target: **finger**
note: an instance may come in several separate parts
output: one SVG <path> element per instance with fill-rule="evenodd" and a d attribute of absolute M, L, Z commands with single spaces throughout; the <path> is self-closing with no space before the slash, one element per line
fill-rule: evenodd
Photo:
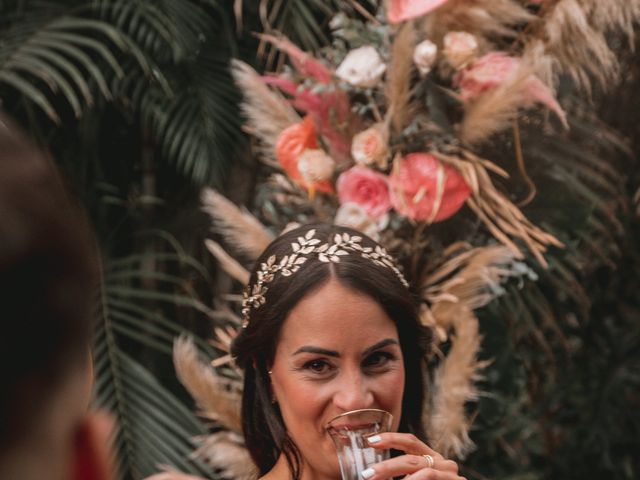
<path fill-rule="evenodd" d="M 403 480 L 466 480 L 465 478 L 460 476 L 455 473 L 451 472 L 445 472 L 437 470 L 425 468 L 405 477 Z"/>
<path fill-rule="evenodd" d="M 371 436 L 367 438 L 368 444 L 377 449 L 386 449 L 391 448 L 403 451 L 409 454 L 420 455 L 429 454 L 435 458 L 443 458 L 441 455 L 419 439 L 413 434 L 393 432 L 387 432 Z"/>
<path fill-rule="evenodd" d="M 430 455 L 433 459 L 435 463 L 433 467 L 437 469 L 451 472 L 458 473 L 459 469 L 457 462 L 446 459 L 440 454 L 412 434 L 393 432 L 387 432 L 371 436 L 367 438 L 367 443 L 377 449 L 387 449 L 391 448 L 415 455 Z M 429 462 L 425 466 L 430 467 Z"/>
<path fill-rule="evenodd" d="M 422 469 L 442 471 L 457 475 L 457 465 L 453 462 L 441 458 L 435 459 L 433 465 L 424 456 L 407 454 L 377 463 L 362 473 L 364 479 L 377 480 L 385 479 L 412 474 Z"/>

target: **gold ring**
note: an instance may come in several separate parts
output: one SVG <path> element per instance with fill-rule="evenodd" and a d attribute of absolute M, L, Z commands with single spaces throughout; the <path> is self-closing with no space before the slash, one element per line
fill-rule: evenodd
<path fill-rule="evenodd" d="M 426 454 L 427 455 L 422 455 L 425 459 L 427 463 L 427 468 L 433 468 L 435 464 L 435 462 L 434 458 L 430 455 Z"/>

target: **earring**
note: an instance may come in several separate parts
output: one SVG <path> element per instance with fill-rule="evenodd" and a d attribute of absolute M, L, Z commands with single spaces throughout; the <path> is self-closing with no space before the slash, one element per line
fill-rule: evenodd
<path fill-rule="evenodd" d="M 273 386 L 271 383 L 270 387 L 271 403 L 273 404 L 277 404 L 277 402 L 273 388 Z M 271 371 L 273 370 L 268 370 L 269 377 L 270 376 L 271 376 L 273 372 Z"/>

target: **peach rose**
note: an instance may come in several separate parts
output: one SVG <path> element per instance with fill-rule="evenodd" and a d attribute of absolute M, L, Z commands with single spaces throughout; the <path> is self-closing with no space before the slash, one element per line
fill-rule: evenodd
<path fill-rule="evenodd" d="M 426 153 L 412 153 L 399 160 L 396 164 L 389 179 L 391 202 L 396 211 L 405 216 L 415 220 L 426 221 L 430 223 L 444 220 L 450 217 L 460 209 L 470 195 L 471 191 L 461 174 L 454 168 L 441 162 L 431 155 Z"/>
<path fill-rule="evenodd" d="M 304 181 L 311 183 L 330 180 L 335 170 L 335 162 L 327 153 L 320 149 L 306 149 L 300 156 L 298 162 L 298 169 Z"/>
<path fill-rule="evenodd" d="M 474 59 L 478 50 L 478 43 L 475 36 L 466 32 L 450 32 L 445 35 L 443 42 L 444 48 L 443 53 L 450 65 L 457 69 L 461 69 Z"/>
<path fill-rule="evenodd" d="M 375 164 L 378 168 L 383 169 L 387 167 L 387 158 L 389 153 L 388 146 L 388 136 L 384 128 L 380 123 L 375 125 L 355 135 L 352 141 L 351 150 L 352 155 L 356 163 L 365 166 L 369 166 Z"/>
<path fill-rule="evenodd" d="M 391 208 L 389 193 L 388 180 L 386 176 L 368 168 L 360 166 L 355 166 L 341 174 L 337 181 L 337 192 L 341 204 L 345 204 L 351 202 L 356 204 L 363 208 L 366 213 L 373 219 L 377 219 L 388 212 Z"/>

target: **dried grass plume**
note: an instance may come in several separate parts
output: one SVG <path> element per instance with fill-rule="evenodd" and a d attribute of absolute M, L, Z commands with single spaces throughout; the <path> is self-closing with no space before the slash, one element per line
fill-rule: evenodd
<path fill-rule="evenodd" d="M 421 286 L 422 297 L 433 306 L 421 316 L 438 329 L 451 332 L 451 349 L 435 372 L 431 389 L 432 399 L 430 408 L 425 411 L 424 422 L 433 447 L 444 455 L 462 457 L 474 448 L 468 432 L 472 422 L 466 412 L 466 403 L 478 399 L 479 393 L 474 384 L 481 378 L 481 370 L 488 364 L 477 360 L 481 344 L 478 320 L 473 311 L 487 304 L 502 291 L 500 284 L 505 278 L 523 273 L 514 268 L 514 254 L 504 246 L 493 246 L 470 249 L 466 244 L 455 244 L 444 254 L 454 256 L 425 277 Z"/>
<path fill-rule="evenodd" d="M 211 254 L 216 258 L 223 269 L 226 273 L 244 285 L 248 284 L 250 276 L 249 270 L 247 270 L 228 254 L 218 243 L 206 238 L 205 245 Z"/>
<path fill-rule="evenodd" d="M 411 75 L 413 67 L 413 50 L 416 44 L 415 33 L 411 23 L 407 23 L 401 28 L 393 42 L 390 65 L 387 72 L 385 90 L 388 109 L 385 123 L 390 126 L 397 132 L 402 131 L 410 120 L 414 112 L 411 106 Z"/>
<path fill-rule="evenodd" d="M 249 65 L 239 60 L 232 60 L 231 71 L 237 86 L 242 93 L 244 99 L 241 106 L 242 111 L 247 119 L 245 130 L 260 140 L 262 153 L 267 158 L 275 161 L 275 147 L 279 133 L 289 126 L 300 121 L 300 117 L 282 94 L 268 87 L 262 80 L 261 76 Z"/>
<path fill-rule="evenodd" d="M 258 477 L 258 473 L 249 453 L 244 444 L 241 436 L 230 432 L 221 431 L 208 436 L 196 439 L 200 444 L 193 456 L 204 461 L 210 465 L 223 470 L 222 477 L 237 480 L 254 480 Z"/>
<path fill-rule="evenodd" d="M 252 260 L 256 259 L 273 239 L 273 235 L 249 212 L 237 206 L 222 195 L 210 188 L 204 188 L 201 193 L 202 210 L 210 215 L 213 223 L 213 230 L 223 236 L 226 241 L 238 251 L 246 255 Z"/>
<path fill-rule="evenodd" d="M 199 410 L 199 415 L 212 420 L 224 427 L 238 434 L 242 431 L 240 409 L 240 395 L 231 381 L 216 374 L 212 368 L 198 358 L 198 353 L 192 339 L 182 336 L 175 341 L 174 348 L 174 363 L 178 378 L 197 403 Z"/>
<path fill-rule="evenodd" d="M 515 38 L 517 34 L 516 27 L 534 21 L 536 17 L 520 4 L 511 0 L 456 0 L 447 2 L 441 7 L 424 18 L 425 30 L 430 32 L 430 37 L 439 44 L 446 33 L 452 31 L 464 31 L 485 39 L 510 37 Z"/>

